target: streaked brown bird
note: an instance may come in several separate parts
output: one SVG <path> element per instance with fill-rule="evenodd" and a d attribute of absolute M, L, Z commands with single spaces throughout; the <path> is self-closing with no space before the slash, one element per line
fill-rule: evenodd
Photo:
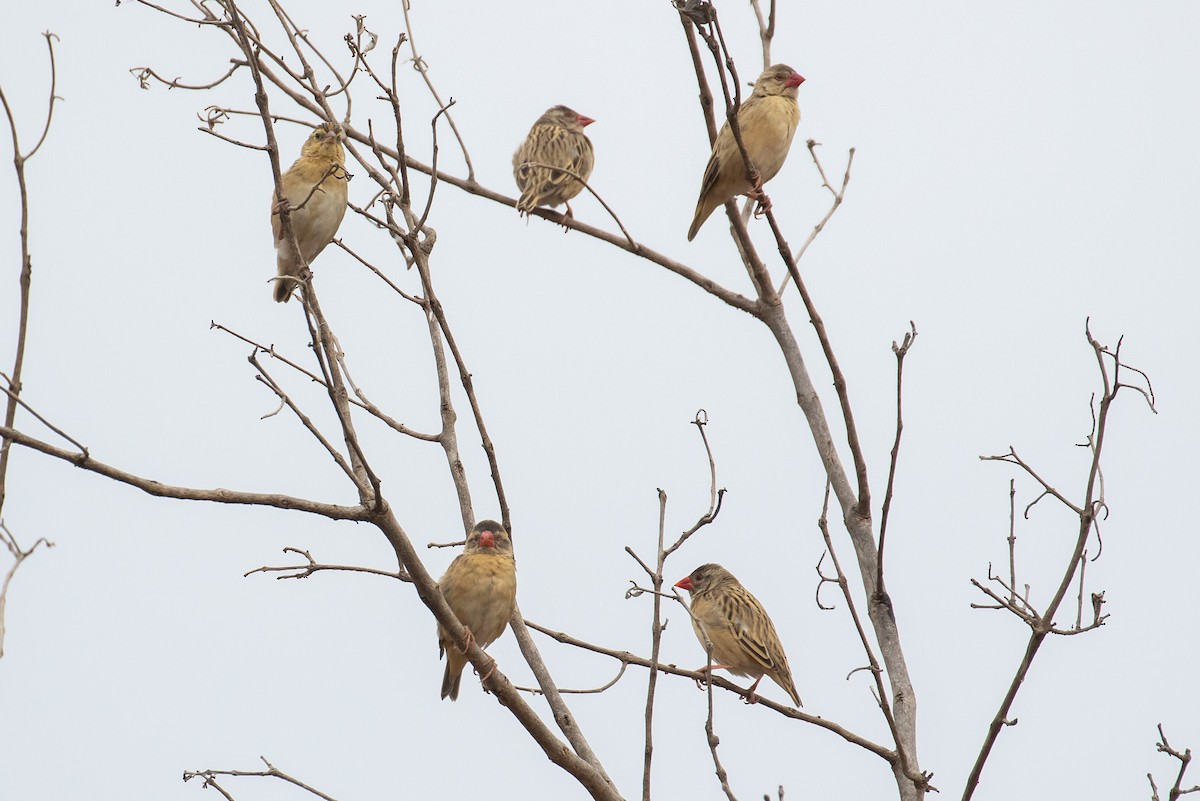
<path fill-rule="evenodd" d="M 536 207 L 566 205 L 565 218 L 574 217 L 569 202 L 582 191 L 583 185 L 565 171 L 573 173 L 585 181 L 590 177 L 594 164 L 594 147 L 582 129 L 595 121 L 563 105 L 556 105 L 547 110 L 535 123 L 524 141 L 513 155 L 513 174 L 521 194 L 516 206 L 520 214 L 527 214 Z"/>
<path fill-rule="evenodd" d="M 794 684 L 787 658 L 771 619 L 759 601 L 728 571 L 717 563 L 701 565 L 673 586 L 690 591 L 692 623 L 701 645 L 705 646 L 706 639 L 712 643 L 712 669 L 727 669 L 733 674 L 756 678 L 750 688 L 747 703 L 757 702 L 755 691 L 764 674 L 786 691 L 798 707 L 803 706 Z"/>
<path fill-rule="evenodd" d="M 805 79 L 789 66 L 778 63 L 765 70 L 756 81 L 751 96 L 742 103 L 737 112 L 738 124 L 747 155 L 758 174 L 757 184 L 747 178 L 745 165 L 728 120 L 719 132 L 706 168 L 694 217 L 688 232 L 688 240 L 692 241 L 700 228 L 716 208 L 740 194 L 746 194 L 759 200 L 764 210 L 771 206 L 761 187 L 777 175 L 786 160 L 801 115 L 797 102 L 797 88 Z"/>
<path fill-rule="evenodd" d="M 513 614 L 516 602 L 516 568 L 510 536 L 498 521 L 484 520 L 476 524 L 468 536 L 463 552 L 453 560 L 439 581 L 439 586 L 447 603 L 478 645 L 485 648 L 500 637 Z M 468 660 L 443 627 L 438 624 L 439 653 L 447 658 L 441 689 L 441 699 L 458 700 L 462 671 Z"/>
<path fill-rule="evenodd" d="M 326 123 L 315 128 L 302 147 L 301 155 L 281 177 L 283 194 L 290 209 L 290 215 L 300 253 L 309 265 L 334 238 L 346 211 L 349 174 L 344 169 L 345 156 L 340 131 L 336 126 Z M 290 244 L 284 241 L 279 206 L 275 204 L 272 211 L 272 230 L 277 253 L 277 278 L 274 284 L 274 299 L 279 302 L 288 302 L 297 281 L 288 280 L 287 276 L 298 276 L 301 268 Z"/>

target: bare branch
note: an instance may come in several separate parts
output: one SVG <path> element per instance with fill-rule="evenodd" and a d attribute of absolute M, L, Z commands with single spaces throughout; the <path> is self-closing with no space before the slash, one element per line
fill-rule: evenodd
<path fill-rule="evenodd" d="M 32 260 L 29 244 L 29 200 L 25 166 L 33 158 L 46 140 L 51 126 L 56 99 L 56 66 L 54 44 L 57 36 L 47 31 L 43 34 L 47 46 L 50 76 L 47 109 L 41 133 L 38 140 L 28 153 L 22 155 L 19 134 L 14 112 L 1 85 L 0 88 L 0 105 L 3 106 L 12 144 L 13 163 L 17 181 L 20 210 L 19 226 L 20 256 L 20 269 L 18 277 L 19 302 L 16 346 L 11 377 L 4 376 L 10 387 L 5 390 L 8 398 L 5 409 L 4 426 L 9 429 L 14 426 L 17 407 L 21 405 L 32 413 L 31 409 L 19 400 L 28 332 L 32 275 Z M 10 444 L 7 440 L 0 444 L 0 511 L 2 513 L 6 496 L 6 482 L 10 453 Z M 57 433 L 69 440 L 61 431 L 50 426 Z M 46 421 L 35 413 L 35 417 L 47 425 Z"/>
<path fill-rule="evenodd" d="M 444 110 L 454 103 L 452 98 L 450 105 L 444 103 L 429 77 L 429 67 L 423 56 L 417 52 L 410 17 L 410 0 L 402 0 L 401 6 L 404 14 L 407 41 L 412 55 L 411 62 L 415 70 L 420 73 L 436 103 Z M 468 172 L 467 180 L 473 182 L 475 178 L 473 166 L 465 142 L 456 125 L 451 115 L 447 114 L 447 119 L 463 154 L 464 161 Z"/>
<path fill-rule="evenodd" d="M 21 564 L 35 552 L 40 545 L 44 545 L 48 548 L 54 548 L 54 543 L 40 536 L 28 549 L 23 549 L 17 542 L 15 537 L 2 520 L 0 520 L 0 540 L 5 546 L 14 560 L 5 575 L 3 582 L 0 586 L 0 658 L 4 657 L 4 644 L 6 631 L 5 627 L 7 594 L 12 580 Z"/>
<path fill-rule="evenodd" d="M 1111 351 L 1093 338 L 1089 326 L 1085 325 L 1085 335 L 1095 357 L 1102 390 L 1088 443 L 1092 456 L 1086 478 L 1082 504 L 1074 505 L 1019 458 L 1011 445 L 1008 454 L 983 458 L 1017 465 L 1040 484 L 1043 491 L 1039 498 L 1049 494 L 1074 511 L 1078 518 L 1074 547 L 1056 591 L 1041 615 L 1027 621 L 1032 629 L 1024 654 L 997 712 L 988 728 L 982 745 L 964 788 L 962 801 L 969 801 L 978 786 L 982 772 L 1001 730 L 1005 725 L 1012 705 L 1045 638 L 1050 634 L 1076 634 L 1099 627 L 1107 616 L 1099 614 L 1102 601 L 1094 602 L 1095 619 L 1091 625 L 1069 631 L 1057 630 L 1052 622 L 1073 582 L 1076 569 L 1084 566 L 1086 544 L 1094 529 L 1097 511 L 1105 508 L 1100 464 L 1112 405 L 1122 384 L 1113 379 L 1124 365 L 1120 358 L 1119 349 Z M 1014 604 L 1002 601 L 1003 605 L 1018 613 Z M 1149 400 L 1147 393 L 1142 398 Z"/>
<path fill-rule="evenodd" d="M 624 675 L 628 666 L 626 663 L 621 663 L 617 674 L 609 681 L 604 684 L 597 687 L 584 689 L 578 689 L 558 688 L 558 692 L 565 694 L 596 694 L 601 693 L 617 684 Z M 541 695 L 545 693 L 539 688 L 535 688 L 516 686 L 517 690 L 530 693 L 534 695 Z"/>
<path fill-rule="evenodd" d="M 278 779 L 301 789 L 312 795 L 325 801 L 337 801 L 336 799 L 277 769 L 264 757 L 259 756 L 266 766 L 267 770 L 259 771 L 219 770 L 184 771 L 183 781 L 187 782 L 194 778 L 201 778 L 203 787 L 212 787 L 222 794 L 228 801 L 232 801 L 233 797 L 215 782 L 217 776 L 271 778 Z"/>
<path fill-rule="evenodd" d="M 1200 784 L 1186 789 L 1182 789 L 1182 783 L 1192 757 L 1191 749 L 1185 749 L 1182 753 L 1170 746 L 1160 722 L 1158 725 L 1159 741 L 1155 746 L 1160 753 L 1165 753 L 1181 762 L 1175 781 L 1168 793 L 1168 801 L 1176 801 L 1181 796 L 1192 793 L 1200 792 Z M 1157 787 L 1151 774 L 1147 774 L 1152 788 L 1154 801 L 1159 800 Z"/>
<path fill-rule="evenodd" d="M 896 395 L 896 431 L 891 456 L 884 501 L 882 506 L 878 548 L 876 585 L 879 591 L 884 591 L 884 550 L 888 519 L 893 495 L 894 483 L 903 428 L 902 401 L 903 397 L 902 384 L 904 358 L 915 341 L 917 334 L 914 323 L 910 322 L 910 332 L 905 334 L 902 344 L 898 345 L 893 341 L 892 348 L 897 360 Z"/>
<path fill-rule="evenodd" d="M 337 520 L 370 521 L 374 511 L 361 505 L 351 506 L 339 506 L 281 494 L 256 493 L 223 489 L 203 489 L 170 485 L 136 475 L 95 460 L 87 453 L 75 453 L 55 447 L 9 427 L 0 427 L 0 437 L 63 461 L 73 464 L 77 467 L 140 489 L 148 494 L 160 497 L 240 505 L 254 505 L 306 512 Z"/>
<path fill-rule="evenodd" d="M 246 61 L 231 59 L 232 66 L 224 75 L 206 84 L 185 84 L 180 77 L 168 80 L 157 74 L 152 68 L 143 66 L 129 69 L 130 74 L 137 80 L 140 88 L 147 91 L 152 87 L 151 78 L 170 89 L 178 88 L 190 90 L 206 90 L 214 88 L 220 85 L 233 75 L 237 70 L 247 66 Z"/>
<path fill-rule="evenodd" d="M 830 185 L 815 150 L 821 144 L 810 138 L 806 144 L 814 162 L 821 176 L 824 187 L 830 191 L 833 196 L 833 200 L 830 208 L 825 215 L 814 227 L 805 241 L 793 256 L 793 261 L 799 264 L 809 247 L 823 230 L 843 201 L 850 178 L 852 164 L 856 149 L 852 147 L 849 151 L 845 170 L 840 188 L 836 190 Z M 782 294 L 792 276 L 790 270 L 784 276 L 779 285 L 778 293 Z"/>
<path fill-rule="evenodd" d="M 820 727 L 891 762 L 897 758 L 895 752 L 882 745 L 872 742 L 825 718 L 809 714 L 759 696 L 757 703 L 758 707 L 771 710 L 783 716 L 803 721 Z M 529 620 L 524 620 L 527 626 L 561 643 L 603 655 L 639 667 L 652 668 L 651 660 L 636 655 L 631 652 L 605 648 L 572 636 L 564 632 L 551 629 Z M 714 675 L 710 677 L 703 671 L 681 669 L 672 664 L 659 663 L 654 669 L 662 673 L 680 676 L 694 682 L 711 681 L 715 686 L 744 698 L 748 697 L 748 690 L 740 687 L 722 676 Z"/>

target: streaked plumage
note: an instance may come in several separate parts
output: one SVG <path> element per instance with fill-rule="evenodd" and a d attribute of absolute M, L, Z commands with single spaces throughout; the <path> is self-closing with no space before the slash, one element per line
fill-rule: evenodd
<path fill-rule="evenodd" d="M 281 176 L 283 193 L 289 205 L 291 219 L 300 251 L 305 261 L 310 264 L 334 238 L 346 211 L 348 175 L 344 167 L 345 155 L 340 139 L 340 130 L 327 123 L 316 127 L 304 144 L 299 159 Z M 277 276 L 298 276 L 301 264 L 295 259 L 290 243 L 284 241 L 279 212 L 273 201 L 272 228 L 277 254 Z M 288 302 L 297 282 L 278 278 L 274 283 L 274 299 L 279 302 Z"/>
<path fill-rule="evenodd" d="M 690 242 L 714 210 L 739 194 L 753 194 L 780 171 L 787 157 L 800 117 L 797 101 L 797 88 L 805 79 L 785 64 L 776 64 L 764 71 L 755 82 L 752 94 L 739 107 L 737 118 L 743 142 L 750 160 L 759 173 L 760 181 L 756 188 L 747 178 L 745 164 L 727 120 L 719 132 L 706 168 L 699 198 L 688 236 Z"/>
<path fill-rule="evenodd" d="M 464 551 L 453 560 L 438 583 L 443 596 L 461 623 L 469 629 L 475 641 L 481 648 L 485 648 L 501 636 L 515 609 L 516 572 L 511 539 L 503 527 L 494 520 L 484 520 L 476 524 L 467 538 Z M 439 623 L 438 629 L 439 651 L 447 657 L 441 690 L 441 698 L 458 699 L 462 671 L 468 660 Z"/>
<path fill-rule="evenodd" d="M 755 678 L 748 699 L 752 704 L 756 699 L 755 691 L 762 676 L 766 675 L 787 692 L 798 707 L 803 706 L 793 681 L 787 658 L 772 621 L 761 604 L 729 571 L 717 564 L 710 563 L 701 566 L 674 585 L 690 592 L 693 627 L 703 648 L 706 638 L 712 642 L 712 667 L 728 669 L 733 674 Z"/>
<path fill-rule="evenodd" d="M 535 123 L 524 141 L 513 155 L 513 174 L 521 194 L 517 204 L 518 211 L 524 215 L 539 206 L 553 207 L 566 203 L 568 217 L 574 216 L 568 202 L 582 191 L 583 185 L 565 172 L 552 168 L 531 166 L 531 162 L 565 169 L 587 181 L 594 166 L 594 147 L 582 129 L 595 121 L 563 105 L 557 105 L 547 110 Z"/>

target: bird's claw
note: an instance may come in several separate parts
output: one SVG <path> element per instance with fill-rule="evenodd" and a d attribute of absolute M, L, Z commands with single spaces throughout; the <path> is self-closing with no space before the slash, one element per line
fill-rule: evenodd
<path fill-rule="evenodd" d="M 764 193 L 760 189 L 757 193 L 750 196 L 757 200 L 757 205 L 753 213 L 753 218 L 759 219 L 772 209 L 772 204 L 770 198 Z"/>
<path fill-rule="evenodd" d="M 494 658 L 489 657 L 490 663 L 486 673 L 480 677 L 481 683 L 489 678 L 495 671 L 497 663 Z M 478 674 L 478 671 L 475 672 Z"/>
<path fill-rule="evenodd" d="M 570 207 L 569 203 L 565 203 L 566 207 L 566 213 L 560 213 L 558 223 L 564 227 L 564 234 L 569 232 L 570 228 L 565 221 L 574 219 L 573 211 Z"/>

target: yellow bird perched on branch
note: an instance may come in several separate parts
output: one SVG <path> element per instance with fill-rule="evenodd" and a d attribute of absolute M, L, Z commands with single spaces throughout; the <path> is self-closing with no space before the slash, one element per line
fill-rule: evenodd
<path fill-rule="evenodd" d="M 315 128 L 303 145 L 300 156 L 281 177 L 283 194 L 290 213 L 292 225 L 303 261 L 309 265 L 334 238 L 346 211 L 349 174 L 345 169 L 345 155 L 338 126 L 325 123 Z M 301 266 L 290 243 L 284 240 L 282 229 L 279 204 L 273 204 L 271 223 L 277 254 L 277 276 L 274 288 L 274 299 L 279 302 L 288 301 L 297 282 L 288 279 L 299 275 Z"/>
<path fill-rule="evenodd" d="M 514 612 L 516 603 L 516 571 L 511 538 L 501 524 L 493 520 L 484 520 L 475 525 L 467 538 L 463 552 L 453 560 L 439 582 L 439 587 L 446 601 L 458 619 L 469 631 L 469 635 L 481 648 L 485 648 L 501 636 Z M 440 623 L 437 629 L 440 653 L 446 656 L 446 664 L 441 689 L 441 699 L 457 700 L 461 681 L 461 673 L 468 660 Z"/>
<path fill-rule="evenodd" d="M 779 172 L 787 157 L 800 117 L 797 101 L 797 88 L 805 79 L 786 64 L 776 64 L 764 71 L 755 82 L 751 96 L 742 103 L 737 113 L 737 120 L 746 153 L 758 174 L 757 184 L 748 180 L 745 163 L 727 120 L 717 136 L 703 179 L 699 198 L 687 238 L 691 241 L 714 210 L 739 194 L 747 194 L 758 199 L 769 209 L 762 186 Z"/>

